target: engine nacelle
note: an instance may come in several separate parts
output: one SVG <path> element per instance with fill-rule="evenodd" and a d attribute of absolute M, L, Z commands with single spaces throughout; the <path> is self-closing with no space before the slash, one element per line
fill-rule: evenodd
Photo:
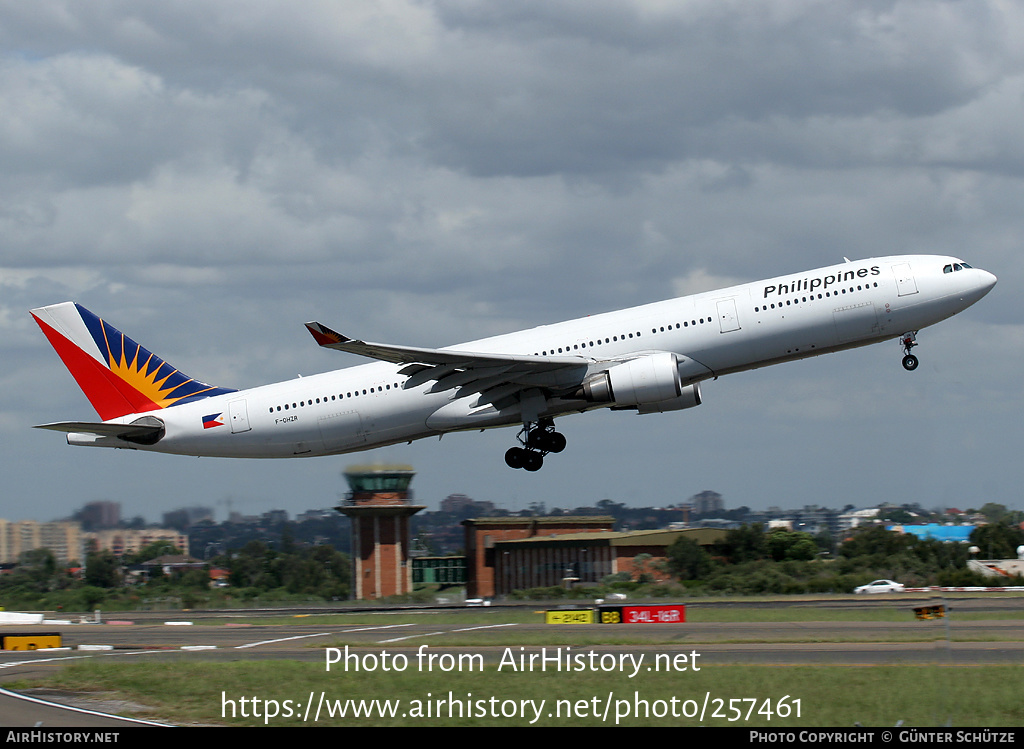
<path fill-rule="evenodd" d="M 681 394 L 677 397 L 669 400 L 651 403 L 645 403 L 637 405 L 637 412 L 640 414 L 655 413 L 661 413 L 694 407 L 701 404 L 700 383 L 696 383 L 684 387 Z"/>
<path fill-rule="evenodd" d="M 679 372 L 677 356 L 669 352 L 659 352 L 630 360 L 588 378 L 574 395 L 589 402 L 613 404 L 613 408 L 637 407 L 641 413 L 687 408 L 700 403 L 699 389 L 694 385 L 683 387 Z"/>

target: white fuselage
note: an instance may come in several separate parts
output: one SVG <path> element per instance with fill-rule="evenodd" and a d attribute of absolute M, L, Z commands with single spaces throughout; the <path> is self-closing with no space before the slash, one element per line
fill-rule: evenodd
<path fill-rule="evenodd" d="M 515 355 L 579 357 L 581 378 L 609 367 L 609 361 L 634 356 L 639 352 L 671 352 L 677 355 L 682 382 L 692 383 L 735 372 L 878 342 L 935 324 L 967 308 L 991 290 L 996 278 L 986 271 L 969 267 L 954 273 L 942 270 L 959 260 L 935 256 L 896 256 L 856 261 L 469 342 L 446 350 Z M 130 445 L 111 438 L 70 434 L 70 443 L 122 447 L 190 455 L 263 458 L 324 455 L 350 452 L 460 430 L 516 424 L 523 420 L 519 407 L 478 411 L 468 397 L 459 398 L 455 390 L 431 393 L 431 382 L 407 388 L 401 365 L 377 362 L 227 394 L 153 412 L 166 425 L 166 434 L 155 446 Z M 562 397 L 547 399 L 541 416 L 552 417 L 615 404 L 598 404 Z M 203 428 L 203 417 L 221 413 L 221 425 Z M 142 415 L 135 414 L 115 421 L 126 424 Z"/>

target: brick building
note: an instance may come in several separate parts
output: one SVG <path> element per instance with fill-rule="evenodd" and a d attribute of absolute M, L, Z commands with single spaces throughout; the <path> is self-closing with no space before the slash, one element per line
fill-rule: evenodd
<path fill-rule="evenodd" d="M 500 542 L 570 534 L 581 534 L 611 531 L 614 525 L 614 518 L 607 516 L 555 516 L 547 517 L 513 518 L 509 517 L 495 518 L 480 518 L 465 520 L 462 524 L 465 529 L 465 548 L 467 559 L 467 596 L 471 598 L 495 596 L 495 567 L 497 563 L 495 547 Z"/>
<path fill-rule="evenodd" d="M 667 547 L 679 537 L 688 537 L 707 547 L 725 538 L 726 531 L 710 528 L 681 530 L 653 530 L 626 532 L 605 531 L 537 536 L 531 538 L 499 540 L 494 543 L 492 553 L 493 564 L 490 573 L 492 595 L 506 595 L 513 590 L 560 585 L 569 582 L 573 584 L 599 583 L 605 576 L 625 572 L 635 579 L 642 574 L 655 581 L 671 579 L 664 566 Z"/>

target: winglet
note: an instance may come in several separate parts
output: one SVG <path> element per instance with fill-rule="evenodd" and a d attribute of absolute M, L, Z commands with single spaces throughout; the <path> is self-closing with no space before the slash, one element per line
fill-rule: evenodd
<path fill-rule="evenodd" d="M 329 346 L 333 344 L 345 343 L 353 340 L 317 322 L 307 322 L 305 325 L 318 344 L 321 346 Z"/>

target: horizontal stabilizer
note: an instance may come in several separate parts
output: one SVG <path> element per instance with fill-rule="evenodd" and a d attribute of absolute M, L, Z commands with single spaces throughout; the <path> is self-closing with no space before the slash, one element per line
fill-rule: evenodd
<path fill-rule="evenodd" d="M 99 437 L 113 437 L 140 444 L 155 444 L 164 434 L 164 425 L 160 423 L 138 424 L 128 424 L 81 422 L 59 422 L 39 425 L 33 427 L 72 434 L 90 434 Z"/>

